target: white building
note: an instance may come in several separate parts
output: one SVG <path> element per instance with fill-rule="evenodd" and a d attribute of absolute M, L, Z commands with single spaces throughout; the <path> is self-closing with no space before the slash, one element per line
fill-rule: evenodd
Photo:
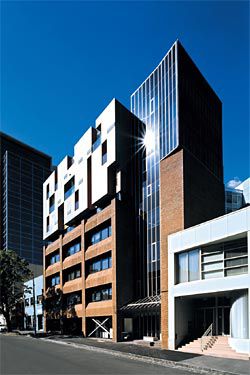
<path fill-rule="evenodd" d="M 112 176 L 112 165 L 118 162 L 125 157 L 122 153 L 122 146 L 119 150 L 116 145 L 124 143 L 124 137 L 128 137 L 129 131 L 127 135 L 117 131 L 117 123 L 125 124 L 130 124 L 129 119 L 125 118 L 124 110 L 119 110 L 120 105 L 114 98 L 101 114 L 95 121 L 95 127 L 90 127 L 75 145 L 73 157 L 67 156 L 62 160 L 55 170 L 44 183 L 43 200 L 44 204 L 43 211 L 43 227 L 44 239 L 47 239 L 56 234 L 62 225 L 70 226 L 81 213 L 88 210 L 90 206 L 98 205 L 98 201 L 110 193 L 111 185 L 111 180 L 116 180 L 116 192 L 118 193 L 121 188 L 121 173 L 118 171 L 113 171 L 117 176 Z M 138 128 L 133 131 L 138 133 Z"/>
<path fill-rule="evenodd" d="M 42 275 L 35 278 L 33 283 L 33 278 L 25 283 L 26 289 L 24 296 L 25 315 L 24 322 L 24 329 L 29 330 L 34 330 L 34 308 L 35 306 L 36 323 L 36 327 L 37 331 L 43 331 L 44 324 L 43 320 L 43 309 L 42 304 L 43 296 L 43 275 Z M 33 285 L 35 286 L 35 293 L 33 293 Z M 35 296 L 35 301 L 34 299 Z"/>
<path fill-rule="evenodd" d="M 237 210 L 246 206 L 250 204 L 250 177 L 238 185 L 234 188 L 232 188 L 226 187 L 225 192 L 225 207 L 226 213 L 228 213 Z"/>
<path fill-rule="evenodd" d="M 249 243 L 250 239 L 250 207 L 244 208 L 171 235 L 168 237 L 169 253 L 169 269 L 174 271 L 169 273 L 169 314 L 168 318 L 169 332 L 169 349 L 176 349 L 183 343 L 202 336 L 208 327 L 212 324 L 213 336 L 227 336 L 229 345 L 239 353 L 250 353 L 249 297 L 250 285 L 250 271 L 249 267 L 250 251 Z"/>

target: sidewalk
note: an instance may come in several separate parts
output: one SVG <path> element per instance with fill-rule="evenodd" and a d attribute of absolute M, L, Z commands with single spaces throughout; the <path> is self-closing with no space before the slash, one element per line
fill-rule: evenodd
<path fill-rule="evenodd" d="M 120 352 L 123 356 L 125 355 L 145 358 L 145 360 L 151 360 L 155 362 L 160 362 L 166 365 L 185 368 L 194 373 L 232 374 L 250 375 L 250 361 L 231 359 L 227 359 L 201 355 L 190 353 L 179 352 L 170 350 L 164 350 L 148 346 L 137 345 L 132 342 L 120 343 L 114 343 L 114 342 L 101 339 L 66 336 L 53 335 L 46 338 L 48 340 L 59 342 L 65 344 L 73 344 L 83 348 L 86 348 L 106 351 L 110 354 L 118 355 Z"/>

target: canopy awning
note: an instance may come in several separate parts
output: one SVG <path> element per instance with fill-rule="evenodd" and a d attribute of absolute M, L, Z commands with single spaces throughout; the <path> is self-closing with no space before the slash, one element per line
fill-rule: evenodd
<path fill-rule="evenodd" d="M 136 300 L 138 301 L 131 302 L 125 305 L 120 308 L 120 311 L 124 312 L 128 311 L 134 311 L 159 310 L 161 303 L 161 299 L 160 295 L 156 295 L 152 296 L 149 296 L 142 299 Z"/>

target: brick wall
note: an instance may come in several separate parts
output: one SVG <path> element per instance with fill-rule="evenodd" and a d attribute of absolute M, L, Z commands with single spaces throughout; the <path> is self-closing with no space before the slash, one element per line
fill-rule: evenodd
<path fill-rule="evenodd" d="M 161 241 L 161 319 L 162 347 L 168 349 L 168 244 L 168 235 L 221 215 L 224 213 L 224 188 L 223 183 L 208 170 L 208 168 L 189 152 L 183 149 L 179 149 L 161 161 L 160 166 L 160 211 L 161 229 L 160 233 Z"/>

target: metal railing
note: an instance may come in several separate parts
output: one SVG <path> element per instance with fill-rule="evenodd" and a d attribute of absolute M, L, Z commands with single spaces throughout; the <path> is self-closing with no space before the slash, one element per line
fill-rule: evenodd
<path fill-rule="evenodd" d="M 204 351 L 206 349 L 205 346 L 208 345 L 209 341 L 207 341 L 207 338 L 210 337 L 209 340 L 210 340 L 213 335 L 213 323 L 211 323 L 209 327 L 207 329 L 203 334 L 201 338 L 201 351 Z"/>

